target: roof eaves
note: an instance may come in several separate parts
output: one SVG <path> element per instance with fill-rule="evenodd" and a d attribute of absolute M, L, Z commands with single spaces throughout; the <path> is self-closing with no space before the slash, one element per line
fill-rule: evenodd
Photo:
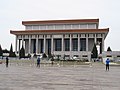
<path fill-rule="evenodd" d="M 41 24 L 58 24 L 71 23 L 86 23 L 84 22 L 89 23 L 99 23 L 99 19 L 71 19 L 69 20 L 50 20 L 36 21 L 22 21 L 23 26 L 24 25 L 28 25 Z"/>

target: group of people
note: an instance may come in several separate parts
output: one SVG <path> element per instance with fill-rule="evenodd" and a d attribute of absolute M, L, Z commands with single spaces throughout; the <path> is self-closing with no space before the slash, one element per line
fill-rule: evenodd
<path fill-rule="evenodd" d="M 109 71 L 109 65 L 110 61 L 108 57 L 106 60 L 106 71 Z M 38 57 L 37 60 L 37 67 L 40 67 L 40 57 Z"/>
<path fill-rule="evenodd" d="M 38 57 L 37 60 L 37 67 L 40 67 L 40 57 Z M 6 58 L 6 67 L 8 67 L 9 62 L 9 58 L 7 56 Z"/>
<path fill-rule="evenodd" d="M 38 57 L 37 60 L 37 67 L 40 67 L 40 57 Z M 6 67 L 8 67 L 9 62 L 9 58 L 7 56 L 6 58 Z"/>
<path fill-rule="evenodd" d="M 105 64 L 106 62 L 106 71 L 109 71 L 109 64 L 110 62 L 109 58 L 107 58 Z M 40 55 L 37 59 L 37 67 L 40 67 Z M 6 59 L 6 67 L 8 67 L 9 60 L 7 56 Z"/>

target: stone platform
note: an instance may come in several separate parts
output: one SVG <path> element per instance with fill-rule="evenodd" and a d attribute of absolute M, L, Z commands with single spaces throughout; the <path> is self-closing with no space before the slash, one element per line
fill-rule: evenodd
<path fill-rule="evenodd" d="M 42 64 L 40 68 L 39 68 L 34 65 L 22 65 L 12 64 L 7 68 L 6 69 L 5 64 L 0 64 L 0 90 L 120 90 L 120 66 L 110 66 L 110 71 L 105 71 L 105 65 L 100 63 L 93 63 L 92 66 L 88 65 L 67 65 L 63 66 L 53 65 L 44 65 Z"/>

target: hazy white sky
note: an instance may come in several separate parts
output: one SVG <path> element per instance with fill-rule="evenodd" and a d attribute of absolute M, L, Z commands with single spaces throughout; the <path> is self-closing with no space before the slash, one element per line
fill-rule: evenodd
<path fill-rule="evenodd" d="M 120 11 L 119 13 L 120 5 L 120 0 L 0 0 L 0 31 L 1 29 L 0 36 L 0 43 L 3 49 L 10 49 L 10 44 L 12 43 L 15 48 L 15 36 L 10 34 L 10 30 L 23 30 L 24 28 L 21 23 L 22 21 L 31 20 L 39 20 L 58 19 L 71 19 L 96 18 L 94 19 L 99 18 L 100 22 L 99 24 L 99 28 L 110 28 L 110 30 L 107 37 L 106 36 L 105 45 L 105 51 L 109 45 L 110 46 L 112 50 L 117 51 L 119 50 L 120 52 L 120 40 L 119 42 L 120 36 L 120 24 L 119 26 L 120 20 Z"/>

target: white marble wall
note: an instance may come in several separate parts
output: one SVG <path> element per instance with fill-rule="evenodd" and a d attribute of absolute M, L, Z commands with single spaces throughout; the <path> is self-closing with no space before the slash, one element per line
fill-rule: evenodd
<path fill-rule="evenodd" d="M 26 25 L 25 28 L 27 30 L 58 30 L 71 29 L 96 29 L 97 28 L 97 24 L 93 23 L 89 24 L 79 23 L 75 23 L 77 24 L 55 24 L 41 25 Z"/>
<path fill-rule="evenodd" d="M 51 53 L 63 55 L 63 53 L 68 54 L 72 57 L 74 55 L 79 55 L 79 57 L 81 53 L 81 55 L 85 55 L 87 54 L 88 58 L 90 57 L 89 53 L 90 55 L 89 51 L 92 51 L 92 48 L 97 39 L 97 38 L 101 38 L 102 42 L 101 41 L 102 45 L 103 52 L 104 50 L 104 34 L 88 34 L 82 33 L 84 34 L 74 34 L 70 35 L 72 34 L 57 35 L 18 35 L 16 38 L 16 52 L 18 51 L 18 47 L 22 45 L 23 41 L 25 44 L 26 53 L 33 53 L 33 43 L 34 43 L 33 39 L 36 40 L 36 46 L 37 52 L 35 53 L 40 53 L 41 49 L 40 47 L 41 45 L 41 41 L 39 40 L 43 39 L 43 49 L 44 51 L 42 52 L 46 53 L 47 51 L 47 47 L 46 49 L 47 44 L 45 40 L 47 39 L 51 39 Z M 62 41 L 63 39 L 62 44 L 62 51 L 58 52 L 59 51 L 55 51 L 55 44 L 54 39 L 57 38 L 61 38 Z M 78 43 L 79 41 L 78 48 L 79 50 L 77 51 L 72 51 L 72 38 L 78 38 Z M 71 43 L 70 46 L 70 50 L 69 52 L 65 51 L 64 50 L 64 40 L 65 38 L 69 38 Z M 80 50 L 80 40 L 79 42 L 80 38 L 86 38 L 86 51 L 78 51 Z M 19 45 L 18 40 L 22 41 L 21 42 Z"/>

